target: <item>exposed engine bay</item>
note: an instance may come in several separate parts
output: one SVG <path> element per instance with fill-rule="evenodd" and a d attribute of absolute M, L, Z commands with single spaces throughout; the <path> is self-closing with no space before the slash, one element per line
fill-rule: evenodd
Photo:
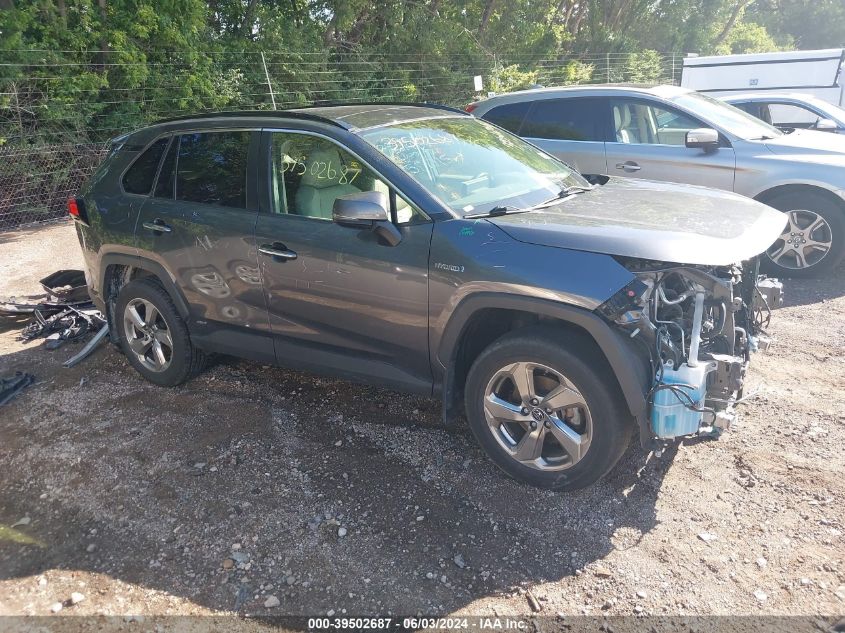
<path fill-rule="evenodd" d="M 782 283 L 759 275 L 757 259 L 730 266 L 694 266 L 625 258 L 618 259 L 637 277 L 598 309 L 603 315 L 625 331 L 647 354 L 651 369 L 652 382 L 648 394 L 649 418 L 654 436 L 663 439 L 706 433 L 716 435 L 729 428 L 737 416 L 733 406 L 742 400 L 744 380 L 752 352 L 766 349 L 771 342 L 767 332 L 772 310 L 782 303 Z"/>

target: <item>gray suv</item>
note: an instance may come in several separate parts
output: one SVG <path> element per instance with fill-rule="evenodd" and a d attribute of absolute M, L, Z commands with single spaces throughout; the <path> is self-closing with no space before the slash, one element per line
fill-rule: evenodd
<path fill-rule="evenodd" d="M 158 385 L 175 386 L 200 371 L 211 353 L 221 353 L 437 397 L 443 401 L 443 422 L 450 428 L 465 415 L 475 437 L 492 460 L 511 476 L 544 487 L 563 490 L 589 485 L 613 468 L 636 429 L 643 444 L 728 427 L 752 349 L 761 344 L 769 310 L 779 302 L 778 284 L 758 279 L 756 256 L 780 234 L 785 220 L 780 213 L 747 198 L 707 189 L 620 180 L 594 187 L 561 162 L 506 131 L 457 110 L 433 106 L 375 104 L 198 116 L 162 122 L 115 140 L 108 157 L 69 208 L 76 221 L 92 298 L 107 315 L 111 336 L 140 375 Z"/>
<path fill-rule="evenodd" d="M 824 273 L 836 267 L 845 255 L 845 140 L 834 135 L 797 129 L 787 134 L 771 125 L 707 95 L 674 86 L 649 88 L 606 86 L 585 86 L 531 90 L 498 96 L 467 106 L 474 115 L 495 123 L 527 139 L 571 165 L 584 174 L 604 174 L 706 186 L 741 193 L 787 213 L 790 219 L 782 234 L 766 251 L 766 268 L 778 276 L 806 276 Z"/>

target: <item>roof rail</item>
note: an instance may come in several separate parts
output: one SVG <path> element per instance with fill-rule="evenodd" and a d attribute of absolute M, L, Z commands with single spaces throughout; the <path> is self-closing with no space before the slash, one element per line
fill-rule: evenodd
<path fill-rule="evenodd" d="M 317 101 L 310 105 L 306 106 L 299 106 L 296 110 L 307 110 L 313 108 L 347 106 L 396 106 L 419 107 L 444 110 L 463 115 L 469 116 L 469 113 L 459 108 L 438 103 L 424 102 L 379 101 L 348 102 L 327 100 L 325 101 Z"/>
<path fill-rule="evenodd" d="M 307 110 L 326 107 L 349 106 L 403 106 L 427 108 L 443 110 L 463 115 L 470 116 L 467 112 L 458 108 L 435 103 L 419 102 L 395 102 L 391 101 L 359 102 L 320 101 L 306 106 L 301 106 L 291 109 L 206 112 L 190 115 L 184 115 L 157 121 L 149 125 L 156 125 L 174 122 L 223 117 L 287 117 L 320 122 L 339 127 L 346 130 L 350 130 L 354 127 L 340 120 L 307 112 Z"/>
<path fill-rule="evenodd" d="M 160 120 L 153 123 L 150 125 L 156 125 L 174 122 L 223 117 L 258 117 L 267 118 L 282 117 L 297 118 L 303 120 L 316 121 L 342 128 L 348 130 L 353 127 L 341 121 L 330 118 L 305 112 L 289 110 L 247 110 L 245 111 L 206 112 L 192 115 L 186 115 Z"/>

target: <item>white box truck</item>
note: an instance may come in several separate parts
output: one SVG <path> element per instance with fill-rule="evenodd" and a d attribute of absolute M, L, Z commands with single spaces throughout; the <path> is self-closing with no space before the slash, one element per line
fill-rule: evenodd
<path fill-rule="evenodd" d="M 738 93 L 765 92 L 798 92 L 811 95 L 838 106 L 845 106 L 845 77 L 842 70 L 845 59 L 845 48 L 819 50 L 713 56 L 691 56 L 684 58 L 681 81 L 682 86 L 719 97 Z"/>

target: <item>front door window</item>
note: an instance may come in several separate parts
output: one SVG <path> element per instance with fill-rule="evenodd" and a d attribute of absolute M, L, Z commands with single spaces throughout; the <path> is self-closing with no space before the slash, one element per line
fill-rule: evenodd
<path fill-rule="evenodd" d="M 772 124 L 780 128 L 792 128 L 813 129 L 821 117 L 819 114 L 805 107 L 793 104 L 781 103 L 770 103 L 768 106 Z"/>
<path fill-rule="evenodd" d="M 691 117 L 675 109 L 639 101 L 626 101 L 620 100 L 614 102 L 612 108 L 616 141 L 620 143 L 633 144 L 667 145 L 684 146 L 687 132 L 697 128 L 706 127 Z"/>
<path fill-rule="evenodd" d="M 292 133 L 273 133 L 272 138 L 271 192 L 273 199 L 273 213 L 288 214 L 330 221 L 334 202 L 338 197 L 365 191 L 380 191 L 390 196 L 390 187 L 358 159 L 329 140 L 315 136 Z M 396 202 L 396 219 L 399 224 L 408 223 L 425 217 L 397 195 Z"/>

